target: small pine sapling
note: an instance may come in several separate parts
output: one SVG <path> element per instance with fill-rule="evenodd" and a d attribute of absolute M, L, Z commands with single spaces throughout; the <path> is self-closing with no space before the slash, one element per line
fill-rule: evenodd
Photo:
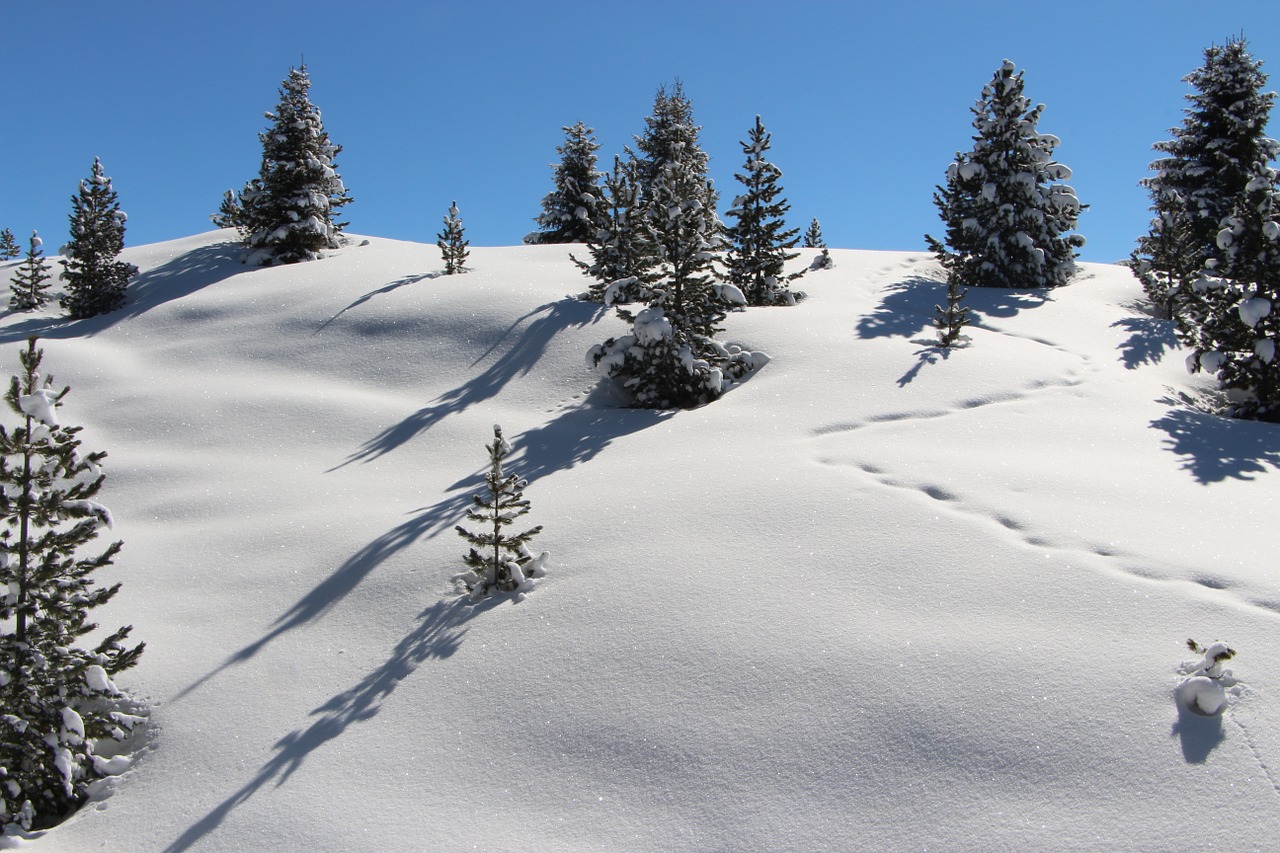
<path fill-rule="evenodd" d="M 938 332 L 938 347 L 948 348 L 962 344 L 968 338 L 960 333 L 968 321 L 968 308 L 962 304 L 969 290 L 960 286 L 957 275 L 949 274 L 947 278 L 947 306 L 936 305 L 935 326 Z"/>
<path fill-rule="evenodd" d="M 0 260 L 10 260 L 16 258 L 22 253 L 11 230 L 7 227 L 0 230 Z"/>
<path fill-rule="evenodd" d="M 116 541 L 95 557 L 78 553 L 112 523 L 109 511 L 95 500 L 103 483 L 102 452 L 79 455 L 79 428 L 60 424 L 57 410 L 68 390 L 53 391 L 51 378 L 39 374 L 42 354 L 32 337 L 20 355 L 22 374 L 14 377 L 4 398 L 19 424 L 11 429 L 0 426 L 0 780 L 0 825 L 15 824 L 25 829 L 53 826 L 87 799 L 92 781 L 119 771 L 119 761 L 96 754 L 99 742 L 124 740 L 142 718 L 142 709 L 114 685 L 111 677 L 137 663 L 145 645 L 123 646 L 132 628 L 125 626 L 107 635 L 90 650 L 77 646 L 83 637 L 96 629 L 89 612 L 113 599 L 121 585 L 95 586 L 92 573 L 111 564 L 122 544 Z"/>
<path fill-rule="evenodd" d="M 834 261 L 831 257 L 828 248 L 822 247 L 820 254 L 816 256 L 809 266 L 810 271 L 827 270 L 834 268 Z"/>
<path fill-rule="evenodd" d="M 1206 647 L 1199 644 L 1193 639 L 1188 639 L 1186 645 L 1192 652 L 1201 656 L 1200 660 L 1184 663 L 1181 668 L 1182 678 L 1175 691 L 1176 698 L 1180 706 L 1195 714 L 1203 716 L 1214 716 L 1223 712 L 1227 705 L 1227 689 L 1236 687 L 1240 682 L 1233 675 L 1232 671 L 1223 667 L 1224 663 L 1234 657 L 1236 652 L 1225 643 L 1216 641 Z"/>
<path fill-rule="evenodd" d="M 34 230 L 29 241 L 29 249 L 25 260 L 18 268 L 11 282 L 11 291 L 10 308 L 16 311 L 34 310 L 42 307 L 48 300 L 47 291 L 50 285 L 50 266 L 42 251 L 42 241 Z"/>
<path fill-rule="evenodd" d="M 522 495 L 528 482 L 517 475 L 503 471 L 503 461 L 512 449 L 498 425 L 494 425 L 494 442 L 485 446 L 490 455 L 490 467 L 485 476 L 486 492 L 473 496 L 473 506 L 467 510 L 467 519 L 484 525 L 481 533 L 473 532 L 460 525 L 455 530 L 473 546 L 463 560 L 470 570 L 455 577 L 477 600 L 486 597 L 491 590 L 525 592 L 533 588 L 536 579 L 544 576 L 548 554 L 545 550 L 535 557 L 526 545 L 542 528 L 541 524 L 519 534 L 509 534 L 503 530 L 529 511 L 530 503 Z"/>
<path fill-rule="evenodd" d="M 459 209 L 454 200 L 444 218 L 444 230 L 438 233 L 437 246 L 440 248 L 445 265 L 445 274 L 458 274 L 466 271 L 464 264 L 469 254 L 468 250 L 469 242 L 465 239 L 462 221 L 459 215 Z"/>
<path fill-rule="evenodd" d="M 826 248 L 819 221 L 817 218 L 813 218 L 803 236 L 803 242 L 802 244 L 804 248 Z"/>

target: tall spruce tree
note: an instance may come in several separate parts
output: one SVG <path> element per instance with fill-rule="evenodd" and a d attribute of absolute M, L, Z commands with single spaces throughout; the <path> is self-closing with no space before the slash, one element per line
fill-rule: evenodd
<path fill-rule="evenodd" d="M 619 308 L 618 315 L 632 325 L 631 333 L 593 347 L 587 354 L 588 363 L 606 377 L 618 381 L 638 406 L 652 408 L 688 408 L 714 400 L 732 383 L 768 360 L 764 354 L 730 350 L 713 338 L 728 309 L 747 303 L 737 286 L 716 283 L 712 266 L 714 253 L 723 247 L 723 227 L 715 213 L 716 192 L 706 173 L 709 159 L 699 146 L 690 103 L 678 82 L 671 93 L 660 87 L 645 133 L 635 139 L 641 155 L 632 154 L 631 164 L 643 208 L 643 246 L 652 248 L 654 261 L 643 289 L 649 306 L 635 313 Z"/>
<path fill-rule="evenodd" d="M 580 121 L 564 128 L 565 142 L 555 150 L 562 156 L 560 162 L 552 167 L 554 171 L 554 190 L 542 199 L 542 212 L 537 219 L 538 230 L 524 237 L 527 244 L 587 243 L 592 239 L 601 221 L 604 202 L 599 184 L 603 174 L 597 169 L 596 153 L 600 147 L 594 137 L 594 130 Z"/>
<path fill-rule="evenodd" d="M 1212 46 L 1204 52 L 1204 65 L 1183 79 L 1196 90 L 1185 97 L 1189 103 L 1182 125 L 1171 129 L 1172 139 L 1156 143 L 1153 148 L 1165 155 L 1150 165 L 1154 174 L 1140 182 L 1150 191 L 1153 215 L 1148 234 L 1140 237 L 1131 263 L 1158 312 L 1166 316 L 1174 315 L 1180 292 L 1186 292 L 1208 261 L 1218 255 L 1217 237 L 1222 221 L 1234 211 L 1252 177 L 1256 164 L 1267 164 L 1280 155 L 1280 143 L 1263 135 L 1276 94 L 1263 91 L 1268 76 L 1261 71 L 1262 62 L 1252 59 L 1245 39 L 1232 39 L 1223 46 Z"/>
<path fill-rule="evenodd" d="M 331 142 L 322 122 L 321 113 L 309 100 L 310 79 L 305 65 L 291 70 L 280 87 L 280 100 L 275 111 L 264 115 L 273 124 L 258 136 L 263 150 L 259 176 L 245 185 L 239 194 L 227 194 L 213 221 L 221 227 L 238 227 L 252 251 L 249 259 L 260 264 L 289 263 L 318 258 L 322 250 L 338 248 L 344 223 L 334 220 L 340 209 L 352 200 L 337 170 L 336 158 L 343 148 Z"/>
<path fill-rule="evenodd" d="M 10 260 L 18 257 L 22 253 L 11 230 L 7 227 L 0 230 L 0 260 Z"/>
<path fill-rule="evenodd" d="M 29 249 L 24 262 L 20 265 L 11 281 L 11 292 L 10 305 L 11 309 L 20 311 L 33 310 L 44 306 L 48 299 L 47 292 L 51 279 L 49 263 L 43 254 L 42 248 L 43 242 L 34 230 L 29 240 Z"/>
<path fill-rule="evenodd" d="M 699 140 L 700 127 L 694 123 L 691 100 L 685 95 L 682 82 L 677 80 L 669 92 L 665 84 L 660 86 L 655 96 L 652 114 L 645 119 L 646 128 L 643 133 L 635 137 L 636 151 L 626 150 L 635 163 L 635 179 L 642 197 L 653 205 L 654 190 L 659 181 L 669 181 L 665 174 L 673 164 L 680 164 L 680 171 L 691 176 L 680 189 L 689 194 L 688 198 L 680 198 L 681 202 L 698 199 L 704 207 L 714 211 L 718 202 L 718 195 L 708 177 L 709 156 L 701 147 Z"/>
<path fill-rule="evenodd" d="M 1256 162 L 1231 214 L 1223 219 L 1214 244 L 1219 257 L 1210 259 L 1205 272 L 1180 295 L 1177 319 L 1181 339 L 1192 351 L 1187 362 L 1190 369 L 1214 374 L 1224 387 L 1239 392 L 1229 411 L 1230 415 L 1280 422 L 1280 359 L 1276 359 L 1280 338 L 1280 217 L 1280 171 Z"/>
<path fill-rule="evenodd" d="M 803 270 L 789 275 L 785 273 L 785 263 L 798 257 L 800 253 L 792 251 L 799 241 L 799 229 L 785 229 L 785 216 L 790 207 L 778 182 L 782 175 L 781 170 L 764 157 L 771 146 L 771 136 L 757 115 L 747 141 L 739 142 L 747 158 L 742 172 L 734 175 L 746 190 L 735 199 L 727 215 L 736 221 L 725 231 L 729 247 L 725 263 L 727 280 L 739 288 L 751 306 L 792 305 L 805 294 L 790 290 L 787 283 L 803 275 Z"/>
<path fill-rule="evenodd" d="M 530 510 L 530 502 L 523 497 L 523 489 L 529 484 L 518 475 L 507 473 L 502 466 L 512 449 L 498 425 L 494 425 L 494 440 L 485 447 L 489 454 L 489 469 L 485 476 L 485 492 L 473 496 L 473 503 L 466 516 L 468 520 L 484 526 L 478 533 L 459 525 L 454 529 L 472 546 L 464 559 L 469 571 L 456 577 L 475 598 L 483 598 L 492 591 L 526 591 L 532 587 L 532 580 L 544 576 L 548 551 L 535 556 L 528 550 L 528 544 L 543 528 L 539 525 L 520 533 L 507 533 L 505 529 Z"/>
<path fill-rule="evenodd" d="M 926 235 L 929 246 L 946 269 L 957 276 L 960 286 L 1019 288 L 1055 287 L 1066 283 L 1075 270 L 1076 249 L 1085 244 L 1083 236 L 1073 233 L 1082 208 L 1073 189 L 1064 183 L 1072 177 L 1069 169 L 1051 159 L 1059 139 L 1036 131 L 1044 105 L 1033 106 L 1023 94 L 1023 72 L 1017 71 L 1013 62 L 1005 60 L 972 109 L 975 133 L 971 152 L 957 154 L 947 173 L 945 187 L 939 186 L 933 198 L 946 228 L 945 242 Z"/>
<path fill-rule="evenodd" d="M 445 274 L 459 274 L 466 271 L 464 264 L 468 257 L 469 241 L 465 239 L 463 224 L 455 200 L 451 205 L 444 219 L 444 228 L 438 235 L 437 246 L 440 248 L 445 265 Z"/>
<path fill-rule="evenodd" d="M 104 764 L 95 754 L 96 744 L 107 738 L 122 740 L 140 718 L 137 706 L 116 688 L 110 677 L 136 664 L 145 645 L 123 646 L 132 628 L 121 627 L 87 650 L 76 645 L 98 626 L 89 621 L 90 612 L 110 600 L 121 586 L 95 587 L 92 574 L 111 564 L 122 544 L 116 541 L 95 557 L 80 554 L 112 520 L 108 511 L 96 499 L 103 483 L 103 451 L 80 456 L 79 427 L 63 426 L 56 412 L 68 390 L 53 391 L 51 378 L 40 375 L 42 353 L 33 337 L 20 355 L 21 373 L 13 377 L 5 399 L 19 425 L 0 429 L 0 505 L 4 521 L 0 539 L 0 823 L 35 828 L 53 825 L 86 799 L 90 782 L 106 774 Z"/>
<path fill-rule="evenodd" d="M 604 178 L 602 201 L 596 229 L 585 241 L 591 260 L 590 264 L 570 255 L 572 261 L 587 275 L 596 280 L 582 296 L 585 300 L 612 304 L 647 301 L 649 294 L 647 287 L 655 278 L 656 252 L 647 222 L 647 212 L 642 200 L 633 162 L 624 162 L 615 155 L 613 170 Z"/>
<path fill-rule="evenodd" d="M 99 159 L 95 158 L 90 178 L 81 181 L 77 195 L 72 197 L 73 210 L 70 216 L 70 239 L 64 251 L 62 279 L 65 283 L 65 293 L 59 302 L 72 318 L 85 318 L 116 310 L 124 304 L 127 281 L 138 271 L 137 267 L 116 259 L 124 246 L 125 224 L 127 217 L 120 207 L 117 194 Z"/>

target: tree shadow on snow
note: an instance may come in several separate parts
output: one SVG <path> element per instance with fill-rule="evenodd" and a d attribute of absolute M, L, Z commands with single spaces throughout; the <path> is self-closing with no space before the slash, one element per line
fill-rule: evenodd
<path fill-rule="evenodd" d="M 239 243 L 225 242 L 200 247 L 135 276 L 127 286 L 125 306 L 113 312 L 79 320 L 33 316 L 0 330 L 0 344 L 25 340 L 34 335 L 44 339 L 62 339 L 92 336 L 123 321 L 140 315 L 167 302 L 182 298 L 249 269 L 240 260 L 245 248 Z M 54 272 L 60 272 L 60 267 L 55 263 Z"/>
<path fill-rule="evenodd" d="M 333 573 L 300 599 L 273 623 L 264 635 L 231 655 L 217 667 L 188 686 L 175 696 L 173 701 L 181 700 L 229 668 L 249 660 L 277 638 L 320 617 L 348 595 L 371 573 L 388 559 L 414 543 L 424 535 L 438 533 L 440 515 L 429 511 L 420 511 L 410 519 L 398 525 L 362 548 L 346 560 Z M 466 503 L 460 503 L 454 518 L 460 518 Z"/>
<path fill-rule="evenodd" d="M 888 286 L 879 306 L 870 314 L 861 318 L 856 325 L 857 336 L 864 339 L 899 336 L 910 337 L 932 327 L 936 313 L 936 307 L 946 302 L 946 286 L 944 281 L 917 276 L 908 278 Z M 979 326 L 983 318 L 1010 318 L 1027 309 L 1038 307 L 1050 299 L 1046 289 L 1017 290 L 1004 288 L 969 287 L 964 303 L 969 309 L 973 325 Z"/>
<path fill-rule="evenodd" d="M 601 317 L 601 306 L 576 300 L 566 299 L 540 306 L 517 320 L 502 338 L 475 361 L 477 365 L 510 340 L 517 327 L 526 320 L 536 317 L 528 326 L 488 368 L 460 386 L 445 393 L 400 422 L 384 429 L 331 471 L 355 462 L 367 462 L 391 452 L 413 439 L 448 416 L 495 397 L 510 381 L 531 371 L 557 333 L 567 328 L 583 327 Z"/>
<path fill-rule="evenodd" d="M 918 334 L 932 325 L 935 306 L 940 298 L 945 300 L 945 284 L 933 279 L 915 276 L 890 285 L 886 287 L 880 303 L 871 313 L 860 318 L 855 328 L 859 337 L 865 339 L 884 337 L 908 337 Z"/>
<path fill-rule="evenodd" d="M 317 329 L 316 334 L 323 331 L 344 314 L 370 301 L 376 296 L 386 295 L 401 287 L 440 277 L 444 273 L 425 273 L 414 275 L 406 276 L 382 287 L 366 293 L 339 311 Z"/>
<path fill-rule="evenodd" d="M 483 488 L 485 469 L 478 469 L 447 488 L 450 493 L 432 505 L 415 510 L 410 517 L 359 550 L 273 622 L 263 636 L 228 656 L 221 664 L 183 689 L 172 701 L 179 701 L 228 669 L 249 660 L 277 638 L 320 617 L 349 594 L 386 561 L 423 538 L 432 538 L 462 522 L 474 494 Z M 590 461 L 617 438 L 648 428 L 674 415 L 671 411 L 607 408 L 593 405 L 594 396 L 576 408 L 567 410 L 547 424 L 512 438 L 513 451 L 506 468 L 532 483 L 555 472 Z"/>
<path fill-rule="evenodd" d="M 1185 409 L 1173 409 L 1161 417 L 1151 422 L 1152 426 L 1167 433 L 1166 448 L 1182 458 L 1181 467 L 1192 475 L 1197 482 L 1205 485 L 1230 479 L 1249 480 L 1273 470 L 1280 470 L 1280 425 L 1230 418 L 1205 412 Z"/>
<path fill-rule="evenodd" d="M 943 347 L 925 340 L 921 340 L 922 348 L 916 352 L 918 362 L 897 380 L 898 387 L 904 387 L 912 382 L 925 366 L 936 364 L 940 360 L 948 360 L 952 352 L 952 347 Z"/>
<path fill-rule="evenodd" d="M 673 416 L 673 411 L 605 407 L 593 405 L 594 395 L 582 405 L 565 411 L 548 423 L 510 438 L 513 450 L 504 467 L 505 472 L 518 474 L 531 485 L 552 474 L 590 461 L 617 439 L 653 426 Z M 453 527 L 461 521 L 467 508 L 472 505 L 472 496 L 483 488 L 486 468 L 477 470 L 448 487 L 449 495 L 429 507 L 419 510 L 414 521 L 423 536 L 432 537 Z"/>
<path fill-rule="evenodd" d="M 188 829 L 166 849 L 166 853 L 186 851 L 213 833 L 236 807 L 244 803 L 271 781 L 276 788 L 284 785 L 314 751 L 342 735 L 350 726 L 373 718 L 391 694 L 427 660 L 448 658 L 458 649 L 466 632 L 466 622 L 475 615 L 498 606 L 503 599 L 495 598 L 473 605 L 461 598 L 436 602 L 418 615 L 416 627 L 400 640 L 386 661 L 369 673 L 354 686 L 336 695 L 310 712 L 313 722 L 305 728 L 296 729 L 283 737 L 272 748 L 276 751 L 252 779 Z"/>
<path fill-rule="evenodd" d="M 1201 764 L 1205 762 L 1212 751 L 1225 740 L 1221 715 L 1213 716 L 1203 716 L 1193 713 L 1178 703 L 1178 717 L 1171 730 L 1171 735 L 1179 738 L 1182 752 L 1186 762 L 1192 764 Z"/>
<path fill-rule="evenodd" d="M 1141 315 L 1119 319 L 1111 327 L 1123 328 L 1130 336 L 1119 345 L 1122 361 L 1127 369 L 1136 369 L 1143 365 L 1154 365 L 1161 362 L 1166 352 L 1174 351 L 1179 345 L 1175 332 L 1175 325 L 1172 320 L 1159 318 L 1152 314 L 1148 304 L 1134 302 L 1125 306 Z"/>

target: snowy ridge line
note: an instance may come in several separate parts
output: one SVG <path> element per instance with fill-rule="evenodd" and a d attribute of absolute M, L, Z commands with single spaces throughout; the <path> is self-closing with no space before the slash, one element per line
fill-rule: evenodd
<path fill-rule="evenodd" d="M 1173 575 L 1165 568 L 1154 568 L 1153 564 L 1140 562 L 1137 554 L 1108 545 L 1099 545 L 1077 537 L 1074 544 L 1060 544 L 1052 539 L 1068 539 L 1066 535 L 1032 531 L 1031 525 L 1000 511 L 980 506 L 950 489 L 927 483 L 917 485 L 895 478 L 886 471 L 870 464 L 837 462 L 828 458 L 818 458 L 818 463 L 834 467 L 855 468 L 880 485 L 895 491 L 921 495 L 939 503 L 946 504 L 955 516 L 975 518 L 993 525 L 1014 537 L 1017 542 L 1028 547 L 1065 556 L 1073 555 L 1084 564 L 1101 557 L 1104 565 L 1112 564 L 1111 572 L 1166 586 L 1193 586 L 1198 593 L 1220 593 L 1233 604 L 1257 610 L 1271 617 L 1280 617 L 1280 602 L 1246 596 L 1230 583 L 1184 563 L 1185 577 Z"/>

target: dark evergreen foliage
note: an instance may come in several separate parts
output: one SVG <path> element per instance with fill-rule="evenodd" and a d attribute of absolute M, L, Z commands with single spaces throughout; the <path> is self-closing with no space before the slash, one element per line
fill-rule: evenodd
<path fill-rule="evenodd" d="M 826 248 L 826 244 L 823 237 L 820 224 L 818 219 L 814 217 L 803 235 L 803 247 L 808 248 Z"/>
<path fill-rule="evenodd" d="M 460 525 L 456 527 L 457 532 L 472 546 L 464 560 L 470 570 L 457 578 L 475 598 L 485 597 L 492 590 L 506 592 L 530 589 L 530 579 L 543 577 L 547 551 L 536 557 L 528 550 L 528 543 L 543 529 L 540 525 L 516 534 L 504 530 L 530 510 L 530 502 L 522 496 L 528 482 L 518 476 L 504 472 L 503 463 L 512 448 L 502 435 L 501 426 L 495 425 L 493 443 L 486 445 L 491 465 L 485 476 L 485 493 L 473 495 L 473 506 L 467 511 L 467 520 L 483 525 L 481 532 L 473 532 Z"/>
<path fill-rule="evenodd" d="M 0 260 L 10 260 L 18 257 L 22 253 L 11 230 L 7 227 L 0 230 Z"/>
<path fill-rule="evenodd" d="M 594 137 L 594 130 L 579 121 L 573 125 L 564 127 L 565 143 L 556 149 L 561 156 L 561 162 L 554 166 L 554 190 L 542 199 L 542 212 L 537 220 L 539 230 L 527 235 L 524 242 L 534 244 L 585 243 L 593 239 L 602 221 L 604 202 L 599 184 L 603 174 L 597 169 L 596 153 L 600 147 Z"/>
<path fill-rule="evenodd" d="M 437 246 L 440 248 L 445 265 L 445 274 L 458 274 L 467 271 L 464 265 L 469 255 L 468 247 L 470 242 L 465 239 L 463 226 L 455 200 L 444 218 L 444 229 L 438 233 Z"/>
<path fill-rule="evenodd" d="M 1234 392 L 1230 415 L 1280 422 L 1280 359 L 1276 359 L 1280 341 L 1280 243 L 1280 172 L 1256 162 L 1231 214 L 1223 219 L 1214 241 L 1218 257 L 1209 260 L 1205 272 L 1179 294 L 1177 319 L 1181 339 L 1192 351 L 1187 366 L 1215 375 L 1224 387 Z"/>
<path fill-rule="evenodd" d="M 111 522 L 109 511 L 95 500 L 103 484 L 102 452 L 79 455 L 79 428 L 60 424 L 56 412 L 68 390 L 52 391 L 52 379 L 39 374 L 42 355 L 33 337 L 20 355 L 22 374 L 13 378 L 4 400 L 20 425 L 10 429 L 0 425 L 0 509 L 5 523 L 0 535 L 0 766 L 0 822 L 34 829 L 55 824 L 87 797 L 87 784 L 103 775 L 95 755 L 95 744 L 106 738 L 122 740 L 140 718 L 137 707 L 112 684 L 110 677 L 136 664 L 145 645 L 123 646 L 131 627 L 116 629 L 89 650 L 76 645 L 98 626 L 89 621 L 89 612 L 111 600 L 120 586 L 95 587 L 92 574 L 111 564 L 122 544 L 116 541 L 96 557 L 78 554 Z"/>
<path fill-rule="evenodd" d="M 698 128 L 693 123 L 691 105 L 678 83 L 671 94 L 661 87 L 655 100 L 654 115 L 646 119 L 647 133 L 635 139 L 642 156 L 634 155 L 629 165 L 644 213 L 636 233 L 644 235 L 637 243 L 652 253 L 652 264 L 644 269 L 645 278 L 617 283 L 604 294 L 605 302 L 629 301 L 617 292 L 635 287 L 649 306 L 635 314 L 619 308 L 619 317 L 632 324 L 631 334 L 611 339 L 589 351 L 587 361 L 603 375 L 619 382 L 637 406 L 656 408 L 686 408 L 714 400 L 732 383 L 768 360 L 763 354 L 728 350 L 713 338 L 729 309 L 746 303 L 737 287 L 716 283 L 712 265 L 715 253 L 723 247 L 723 228 L 714 211 L 716 193 L 707 175 L 708 157 L 697 144 Z"/>
<path fill-rule="evenodd" d="M 47 292 L 51 278 L 49 261 L 43 256 L 42 241 L 34 230 L 29 241 L 29 249 L 23 264 L 19 266 L 11 282 L 10 308 L 16 311 L 33 310 L 44 306 L 48 299 Z"/>
<path fill-rule="evenodd" d="M 962 340 L 962 330 L 968 322 L 968 308 L 962 304 L 969 289 L 959 286 L 956 276 L 949 274 L 947 284 L 947 306 L 936 305 L 935 326 L 938 332 L 938 346 L 948 348 L 959 344 Z"/>
<path fill-rule="evenodd" d="M 1071 177 L 1070 170 L 1051 159 L 1059 139 L 1036 130 L 1044 105 L 1033 106 L 1023 94 L 1023 75 L 1006 59 L 973 108 L 974 146 L 969 153 L 958 153 L 948 170 L 945 187 L 938 187 L 934 199 L 946 228 L 945 242 L 926 236 L 930 248 L 949 273 L 956 275 L 961 286 L 1017 288 L 1055 287 L 1066 283 L 1075 270 L 1076 249 L 1085 244 L 1082 236 L 1072 233 L 1082 208 L 1073 189 L 1063 183 Z"/>
<path fill-rule="evenodd" d="M 1153 148 L 1165 155 L 1151 164 L 1154 174 L 1141 182 L 1150 192 L 1153 216 L 1148 234 L 1139 238 L 1132 265 L 1157 310 L 1167 316 L 1176 313 L 1176 304 L 1209 261 L 1218 255 L 1216 240 L 1224 219 L 1232 214 L 1259 164 L 1265 165 L 1280 155 L 1280 143 L 1263 135 L 1276 94 L 1263 91 L 1268 77 L 1261 70 L 1262 63 L 1251 58 L 1245 39 L 1233 39 L 1221 47 L 1214 45 L 1205 51 L 1203 66 L 1184 78 L 1196 91 L 1186 96 L 1189 103 L 1182 126 L 1171 129 L 1172 139 L 1156 143 Z"/>
<path fill-rule="evenodd" d="M 786 229 L 785 216 L 790 208 L 778 183 L 782 171 L 764 157 L 771 146 L 771 137 L 758 115 L 746 141 L 740 143 L 747 158 L 742 172 L 734 175 L 746 190 L 735 199 L 727 215 L 736 221 L 726 231 L 729 250 L 725 261 L 727 281 L 739 288 L 750 306 L 793 305 L 805 294 L 789 290 L 787 283 L 803 275 L 803 271 L 789 275 L 785 273 L 785 263 L 798 257 L 800 253 L 792 251 L 799 241 L 799 229 Z"/>
<path fill-rule="evenodd" d="M 275 110 L 264 115 L 273 124 L 259 136 L 263 151 L 259 175 L 237 194 L 228 192 L 212 221 L 220 227 L 237 227 L 253 252 L 249 257 L 258 264 L 289 263 L 318 258 L 322 250 L 338 248 L 344 222 L 334 221 L 339 209 L 352 201 L 337 171 L 336 157 L 343 149 L 330 141 L 318 110 L 309 99 L 310 78 L 304 65 L 289 72 L 280 89 L 280 100 Z"/>
<path fill-rule="evenodd" d="M 137 267 L 116 259 L 123 248 L 126 216 L 120 208 L 117 195 L 99 160 L 95 158 L 90 179 L 81 181 L 77 196 L 72 197 L 73 210 L 70 216 L 70 239 L 63 259 L 65 292 L 59 304 L 73 318 L 84 318 L 113 311 L 124 305 L 127 282 L 137 271 Z"/>
<path fill-rule="evenodd" d="M 595 280 L 582 298 L 607 304 L 619 304 L 647 300 L 649 296 L 647 287 L 656 277 L 656 251 L 635 174 L 635 164 L 615 157 L 613 171 L 604 178 L 602 204 L 596 230 L 585 241 L 592 260 L 590 264 L 569 255 L 576 265 Z"/>

